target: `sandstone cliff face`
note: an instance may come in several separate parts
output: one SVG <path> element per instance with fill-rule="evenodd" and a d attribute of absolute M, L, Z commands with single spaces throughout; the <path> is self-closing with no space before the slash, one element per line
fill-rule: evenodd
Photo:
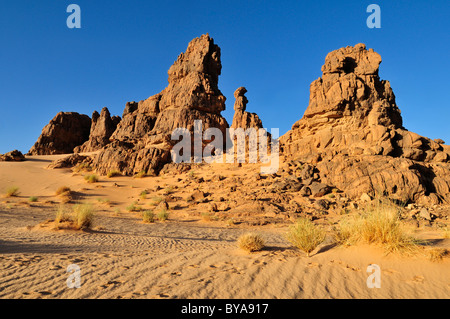
<path fill-rule="evenodd" d="M 91 124 L 91 120 L 89 116 L 73 112 L 60 112 L 43 128 L 42 132 L 34 146 L 29 150 L 28 154 L 33 155 L 43 155 L 64 154 L 73 153 L 74 148 L 82 144 L 89 139 Z"/>
<path fill-rule="evenodd" d="M 388 81 L 380 80 L 377 72 L 382 57 L 371 49 L 367 50 L 363 43 L 355 46 L 343 48 L 329 53 L 322 68 L 323 76 L 311 84 L 309 105 L 301 119 L 295 123 L 290 131 L 280 138 L 281 150 L 286 157 L 315 165 L 322 182 L 347 192 L 351 197 L 359 197 L 362 193 L 381 194 L 406 202 L 415 201 L 426 203 L 437 203 L 443 201 L 450 202 L 450 177 L 449 150 L 440 143 L 406 130 L 403 126 L 400 111 L 396 104 L 394 94 Z"/>
<path fill-rule="evenodd" d="M 127 103 L 123 114 L 123 118 L 110 138 L 111 143 L 102 150 L 95 159 L 93 164 L 99 173 L 105 174 L 112 169 L 117 169 L 126 174 L 131 175 L 142 171 L 149 172 L 159 171 L 165 163 L 171 162 L 170 150 L 177 141 L 171 141 L 171 134 L 175 128 L 187 128 L 192 134 L 194 130 L 194 120 L 202 120 L 204 130 L 211 127 L 219 128 L 224 134 L 228 124 L 221 114 L 225 107 L 225 99 L 218 87 L 218 78 L 221 72 L 220 49 L 208 35 L 203 35 L 191 41 L 185 53 L 180 54 L 175 62 L 168 71 L 168 86 L 161 92 L 142 101 Z"/>
<path fill-rule="evenodd" d="M 105 146 L 110 143 L 110 138 L 116 129 L 120 121 L 120 117 L 116 116 L 111 117 L 110 113 L 108 108 L 104 107 L 100 114 L 96 111 L 93 112 L 92 118 L 92 122 L 89 136 L 89 140 L 82 145 L 75 148 L 73 151 L 77 153 L 82 152 L 90 152 L 99 150 Z"/>

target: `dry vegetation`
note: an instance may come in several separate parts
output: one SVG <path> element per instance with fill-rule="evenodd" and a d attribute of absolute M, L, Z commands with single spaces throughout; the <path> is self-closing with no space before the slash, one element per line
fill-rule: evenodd
<path fill-rule="evenodd" d="M 385 248 L 387 252 L 413 253 L 419 246 L 419 241 L 410 235 L 406 228 L 400 221 L 400 211 L 398 206 L 386 199 L 378 199 L 373 202 L 368 204 L 362 214 L 358 214 L 344 218 L 340 221 L 336 231 L 336 238 L 339 243 L 343 245 L 355 245 L 361 243 L 380 245 Z"/>
<path fill-rule="evenodd" d="M 63 229 L 86 230 L 92 228 L 94 219 L 94 211 L 92 205 L 86 204 L 78 204 L 70 208 L 63 205 L 59 206 L 54 222 L 54 229 Z"/>
<path fill-rule="evenodd" d="M 91 175 L 85 175 L 84 178 L 88 183 L 95 183 L 99 181 L 99 180 L 98 176 L 94 174 L 89 174 Z"/>
<path fill-rule="evenodd" d="M 259 234 L 253 233 L 248 233 L 244 234 L 239 237 L 237 242 L 239 247 L 240 248 L 248 252 L 250 252 L 259 251 L 263 249 L 265 245 L 264 239 Z"/>
<path fill-rule="evenodd" d="M 15 197 L 19 195 L 19 188 L 14 186 L 13 187 L 9 187 L 6 191 L 5 196 L 8 197 Z"/>
<path fill-rule="evenodd" d="M 306 253 L 308 257 L 325 239 L 325 231 L 308 219 L 304 218 L 299 218 L 295 224 L 290 226 L 289 230 L 286 236 L 287 238 L 293 245 Z"/>

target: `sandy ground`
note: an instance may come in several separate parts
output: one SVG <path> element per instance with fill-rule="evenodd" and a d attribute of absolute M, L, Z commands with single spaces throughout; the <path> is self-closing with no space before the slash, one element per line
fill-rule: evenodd
<path fill-rule="evenodd" d="M 239 298 L 450 298 L 450 266 L 449 257 L 435 263 L 422 256 L 409 257 L 384 254 L 380 248 L 364 246 L 346 248 L 334 245 L 330 239 L 320 246 L 312 257 L 308 257 L 290 245 L 284 236 L 289 223 L 272 223 L 264 226 L 234 225 L 223 220 L 207 222 L 200 217 L 204 207 L 188 205 L 183 200 L 169 204 L 179 206 L 171 211 L 168 221 L 144 224 L 138 213 L 125 211 L 125 207 L 135 200 L 145 208 L 152 196 L 160 196 L 165 187 L 176 184 L 177 177 L 150 177 L 139 179 L 128 177 L 101 178 L 99 183 L 87 184 L 81 174 L 73 174 L 70 169 L 46 169 L 47 164 L 62 156 L 34 156 L 21 163 L 0 162 L 0 192 L 11 186 L 20 187 L 19 197 L 1 198 L 0 209 L 0 298 Z M 80 201 L 92 203 L 96 208 L 95 228 L 91 231 L 49 230 L 38 225 L 54 217 L 60 200 L 54 193 L 61 186 L 67 186 L 76 191 Z M 236 241 L 239 236 L 250 230 L 260 233 L 266 241 L 266 249 L 250 254 L 237 248 Z M 366 282 L 368 275 L 367 266 L 375 263 L 381 268 L 381 288 L 368 288 Z M 77 264 L 81 270 L 81 288 L 67 288 L 67 266 Z M 148 199 L 138 197 L 142 189 L 152 189 L 159 184 L 163 190 L 146 195 Z M 450 248 L 450 239 L 439 239 L 439 246 Z M 192 190 L 179 187 L 173 193 L 188 194 Z M 213 168 L 209 167 L 195 173 L 208 176 Z M 429 232 L 421 235 L 430 238 L 439 238 L 439 233 Z M 32 204 L 28 201 L 29 196 L 38 196 L 38 201 Z M 229 172 L 221 170 L 222 174 L 237 174 L 234 169 Z"/>

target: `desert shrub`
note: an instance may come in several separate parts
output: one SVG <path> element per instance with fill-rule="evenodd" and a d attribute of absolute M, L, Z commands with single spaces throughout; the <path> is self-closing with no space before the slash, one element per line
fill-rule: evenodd
<path fill-rule="evenodd" d="M 325 231 L 316 225 L 308 219 L 304 218 L 300 218 L 294 225 L 291 225 L 287 234 L 287 238 L 293 245 L 306 253 L 308 257 L 313 250 L 324 241 L 325 237 Z"/>
<path fill-rule="evenodd" d="M 18 187 L 12 186 L 14 187 L 9 187 L 6 191 L 6 197 L 14 197 L 19 195 L 19 187 Z"/>
<path fill-rule="evenodd" d="M 168 219 L 169 215 L 169 212 L 165 209 L 163 209 L 157 213 L 157 217 L 160 221 L 164 221 Z"/>
<path fill-rule="evenodd" d="M 254 233 L 248 233 L 244 234 L 239 237 L 237 242 L 239 247 L 240 248 L 248 252 L 260 251 L 265 245 L 265 243 L 261 235 Z"/>
<path fill-rule="evenodd" d="M 142 199 L 146 199 L 146 197 L 148 193 L 146 190 L 142 191 L 140 194 L 140 198 Z"/>
<path fill-rule="evenodd" d="M 446 248 L 436 247 L 437 248 L 432 248 L 427 251 L 428 257 L 431 261 L 436 262 L 443 261 L 441 260 L 449 254 L 449 252 Z"/>
<path fill-rule="evenodd" d="M 73 220 L 70 209 L 62 205 L 60 205 L 56 213 L 55 220 L 55 225 L 57 229 L 58 227 L 58 225 L 63 222 L 70 222 Z"/>
<path fill-rule="evenodd" d="M 71 189 L 69 187 L 65 186 L 62 186 L 58 188 L 56 192 L 56 195 L 60 195 L 64 193 L 71 192 Z"/>
<path fill-rule="evenodd" d="M 112 170 L 107 173 L 107 177 L 110 178 L 117 176 L 121 176 L 122 175 L 120 171 L 116 170 Z"/>
<path fill-rule="evenodd" d="M 99 179 L 97 175 L 93 174 L 89 175 L 85 175 L 84 178 L 88 183 L 94 183 L 98 182 Z"/>
<path fill-rule="evenodd" d="M 126 207 L 126 211 L 127 210 L 131 212 L 135 212 L 140 211 L 143 209 L 137 205 L 137 202 L 133 202 L 133 203 Z"/>
<path fill-rule="evenodd" d="M 368 204 L 361 215 L 351 216 L 340 221 L 336 230 L 336 238 L 339 243 L 346 245 L 354 245 L 359 243 L 378 244 L 384 247 L 387 252 L 411 252 L 418 248 L 419 241 L 410 236 L 400 221 L 400 209 L 393 203 L 387 200 L 378 200 L 373 203 Z"/>
<path fill-rule="evenodd" d="M 38 197 L 34 196 L 30 196 L 32 197 L 29 197 L 29 201 L 32 202 L 37 202 L 38 201 Z"/>
<path fill-rule="evenodd" d="M 62 200 L 63 203 L 68 203 L 72 201 L 73 193 L 70 188 L 66 186 L 61 186 L 63 187 L 58 188 L 56 192 L 56 195 L 60 196 Z"/>
<path fill-rule="evenodd" d="M 143 222 L 148 223 L 153 223 L 155 220 L 155 214 L 150 210 L 145 210 L 142 214 Z"/>
<path fill-rule="evenodd" d="M 93 223 L 94 217 L 93 207 L 91 205 L 87 204 L 78 204 L 73 207 L 74 220 L 72 221 L 74 222 L 77 229 L 90 229 Z"/>

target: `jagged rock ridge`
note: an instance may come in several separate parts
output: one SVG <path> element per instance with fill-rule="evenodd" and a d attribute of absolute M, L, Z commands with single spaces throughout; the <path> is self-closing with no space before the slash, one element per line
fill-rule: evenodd
<path fill-rule="evenodd" d="M 119 116 L 111 116 L 109 111 L 107 107 L 102 108 L 100 115 L 97 111 L 93 111 L 92 118 L 92 122 L 89 136 L 89 140 L 79 146 L 75 147 L 74 151 L 75 153 L 84 152 L 90 152 L 99 150 L 105 146 L 110 143 L 110 138 L 116 129 L 120 121 L 121 120 Z"/>
<path fill-rule="evenodd" d="M 201 37 L 193 39 L 189 44 L 186 51 L 180 54 L 175 62 L 168 71 L 168 86 L 161 92 L 142 101 L 127 103 L 122 119 L 117 128 L 110 138 L 111 143 L 100 151 L 93 164 L 97 171 L 102 174 L 106 174 L 109 170 L 116 169 L 125 174 L 131 175 L 142 171 L 149 172 L 156 172 L 166 163 L 171 162 L 170 150 L 177 141 L 171 140 L 171 134 L 175 128 L 187 128 L 192 134 L 194 130 L 194 120 L 202 120 L 203 130 L 212 127 L 219 128 L 224 134 L 229 125 L 221 113 L 225 108 L 225 99 L 218 87 L 218 78 L 221 72 L 220 49 L 208 35 L 202 35 Z"/>

